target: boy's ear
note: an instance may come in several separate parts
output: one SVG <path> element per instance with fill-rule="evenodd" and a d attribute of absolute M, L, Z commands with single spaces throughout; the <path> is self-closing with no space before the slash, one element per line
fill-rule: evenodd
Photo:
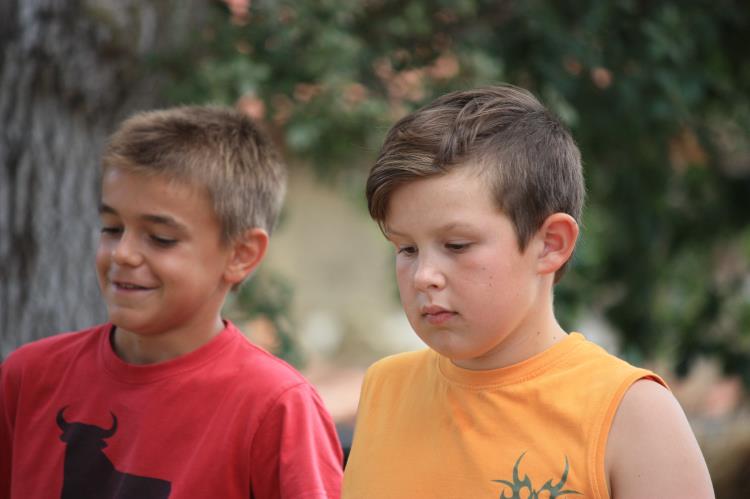
<path fill-rule="evenodd" d="M 269 235 L 264 229 L 258 228 L 253 228 L 247 230 L 232 242 L 232 251 L 224 273 L 224 277 L 226 281 L 232 284 L 238 284 L 257 268 L 265 255 L 269 242 Z"/>
<path fill-rule="evenodd" d="M 573 217 L 565 213 L 558 212 L 547 217 L 537 234 L 542 244 L 537 261 L 538 272 L 542 274 L 554 273 L 564 265 L 571 258 L 579 233 L 579 226 Z"/>

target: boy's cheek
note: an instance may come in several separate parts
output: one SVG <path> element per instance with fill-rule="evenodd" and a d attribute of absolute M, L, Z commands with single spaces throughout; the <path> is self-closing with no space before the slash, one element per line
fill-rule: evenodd
<path fill-rule="evenodd" d="M 103 278 L 108 270 L 111 252 L 111 248 L 108 248 L 107 245 L 100 241 L 97 247 L 95 255 L 95 268 L 98 275 L 100 279 Z"/>
<path fill-rule="evenodd" d="M 413 281 L 412 274 L 409 269 L 401 269 L 397 268 L 396 275 L 396 279 L 399 292 L 403 300 L 405 296 L 409 294 L 409 289 L 411 289 Z"/>
<path fill-rule="evenodd" d="M 395 270 L 397 279 L 401 280 L 407 276 L 410 270 L 409 263 L 404 261 L 397 258 L 395 264 Z"/>

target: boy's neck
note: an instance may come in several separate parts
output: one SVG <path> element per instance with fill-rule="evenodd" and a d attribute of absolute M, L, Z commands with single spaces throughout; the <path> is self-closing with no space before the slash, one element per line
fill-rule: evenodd
<path fill-rule="evenodd" d="M 487 370 L 504 368 L 527 360 L 547 350 L 567 336 L 567 332 L 560 326 L 554 314 L 550 291 L 549 299 L 542 299 L 540 306 L 536 307 L 534 313 L 529 314 L 529 320 L 507 335 L 491 350 L 481 357 L 469 359 L 450 359 L 456 366 L 471 370 Z"/>
<path fill-rule="evenodd" d="M 154 364 L 171 360 L 190 353 L 196 350 L 209 342 L 225 328 L 223 321 L 217 316 L 216 320 L 208 327 L 178 329 L 163 333 L 149 334 L 138 334 L 119 328 L 115 328 L 111 341 L 113 350 L 119 358 L 128 363 L 138 365 Z"/>

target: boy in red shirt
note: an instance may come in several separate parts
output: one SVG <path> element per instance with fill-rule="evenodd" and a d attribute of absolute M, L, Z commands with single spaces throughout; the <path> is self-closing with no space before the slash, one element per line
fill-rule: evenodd
<path fill-rule="evenodd" d="M 101 233 L 96 258 L 97 275 L 109 315 L 109 323 L 27 344 L 10 355 L 3 364 L 0 381 L 0 498 L 34 499 L 63 498 L 244 498 L 339 498 L 342 454 L 332 422 L 314 388 L 295 369 L 247 341 L 232 323 L 220 318 L 225 296 L 255 270 L 264 257 L 285 189 L 285 168 L 270 142 L 247 117 L 234 110 L 206 107 L 185 107 L 137 114 L 126 121 L 113 136 L 104 153 L 100 211 Z"/>

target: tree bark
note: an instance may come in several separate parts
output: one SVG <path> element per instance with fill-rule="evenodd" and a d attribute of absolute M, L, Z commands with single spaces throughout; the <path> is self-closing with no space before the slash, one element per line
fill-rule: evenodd
<path fill-rule="evenodd" d="M 2 358 L 22 343 L 63 331 L 83 328 L 105 319 L 105 311 L 99 293 L 94 270 L 94 254 L 97 237 L 99 160 L 104 142 L 121 119 L 135 110 L 160 104 L 158 72 L 142 63 L 146 55 L 178 46 L 190 32 L 206 3 L 197 1 L 95 0 L 3 0 L 0 4 L 0 352 Z"/>

